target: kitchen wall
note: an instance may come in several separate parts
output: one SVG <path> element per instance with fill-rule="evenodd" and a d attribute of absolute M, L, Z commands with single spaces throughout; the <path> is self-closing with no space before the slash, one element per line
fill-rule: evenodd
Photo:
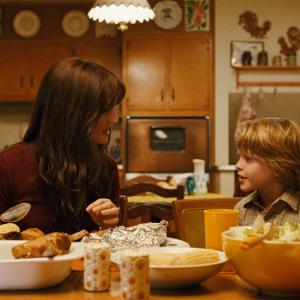
<path fill-rule="evenodd" d="M 32 109 L 30 104 L 0 104 L 0 150 L 4 148 L 9 145 L 13 144 L 21 140 L 23 136 L 24 131 L 26 130 Z"/>
<path fill-rule="evenodd" d="M 248 10 L 256 13 L 258 17 L 258 25 L 261 26 L 264 21 L 269 20 L 272 22 L 271 30 L 267 34 L 267 38 L 263 39 L 269 58 L 280 53 L 280 47 L 277 41 L 279 36 L 284 36 L 287 41 L 286 30 L 293 25 L 300 29 L 300 21 L 299 17 L 300 7 L 300 0 L 216 0 L 215 7 L 215 77 L 216 129 L 215 141 L 216 147 L 216 165 L 227 165 L 229 162 L 229 93 L 243 92 L 242 88 L 237 89 L 235 85 L 235 74 L 230 65 L 230 42 L 235 40 L 240 41 L 252 41 L 257 39 L 250 36 L 238 23 L 239 15 Z M 232 195 L 234 178 L 232 171 L 221 171 L 218 182 L 220 192 L 227 195 Z M 283 78 L 282 73 L 273 72 L 266 75 L 258 75 L 264 77 L 264 80 L 299 80 L 299 73 L 288 74 Z M 296 93 L 300 92 L 300 88 L 296 87 L 290 88 L 278 87 L 276 92 L 285 93 Z M 274 93 L 274 88 L 263 88 L 264 92 Z M 248 92 L 258 92 L 260 88 L 248 88 Z M 253 79 L 253 74 L 247 76 L 247 80 Z M 298 52 L 298 66 L 300 63 L 300 58 Z M 299 95 L 299 111 L 300 109 L 300 94 Z"/>

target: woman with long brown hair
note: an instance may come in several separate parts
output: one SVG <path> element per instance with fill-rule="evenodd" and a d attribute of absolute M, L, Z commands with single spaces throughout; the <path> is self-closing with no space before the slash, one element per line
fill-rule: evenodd
<path fill-rule="evenodd" d="M 72 58 L 60 62 L 49 69 L 42 80 L 28 128 L 21 143 L 17 143 L 0 153 L 0 213 L 12 206 L 22 202 L 27 202 L 31 204 L 31 209 L 28 215 L 18 224 L 22 229 L 37 227 L 46 232 L 59 231 L 73 232 L 82 229 L 92 230 L 101 227 L 115 226 L 118 222 L 119 209 L 116 205 L 119 197 L 119 182 L 117 165 L 106 153 L 106 146 L 108 142 L 112 127 L 118 120 L 118 106 L 124 97 L 125 93 L 125 87 L 118 77 L 100 65 L 77 58 Z"/>

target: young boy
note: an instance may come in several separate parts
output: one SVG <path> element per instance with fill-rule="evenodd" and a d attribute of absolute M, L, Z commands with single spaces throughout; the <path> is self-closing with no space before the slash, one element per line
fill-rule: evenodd
<path fill-rule="evenodd" d="M 243 122 L 237 129 L 235 137 L 237 148 L 240 154 L 240 158 L 236 165 L 238 172 L 240 187 L 242 191 L 246 192 L 255 191 L 237 203 L 235 209 L 238 209 L 240 213 L 239 225 L 252 225 L 254 221 L 259 214 L 263 217 L 266 222 L 272 221 L 280 226 L 286 223 L 300 223 L 300 127 L 294 122 L 286 119 L 276 118 L 263 118 Z"/>

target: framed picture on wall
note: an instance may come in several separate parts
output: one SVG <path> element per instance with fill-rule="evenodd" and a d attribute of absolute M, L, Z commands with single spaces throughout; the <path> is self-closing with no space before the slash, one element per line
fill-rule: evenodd
<path fill-rule="evenodd" d="M 245 65 L 257 65 L 257 56 L 259 52 L 264 51 L 264 42 L 260 41 L 232 41 L 231 44 L 231 66 L 235 67 Z"/>

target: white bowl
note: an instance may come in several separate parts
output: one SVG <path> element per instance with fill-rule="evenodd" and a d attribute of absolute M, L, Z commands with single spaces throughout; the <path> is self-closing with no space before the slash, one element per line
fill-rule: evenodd
<path fill-rule="evenodd" d="M 215 263 L 193 265 L 183 266 L 156 266 L 150 265 L 150 286 L 158 288 L 178 288 L 191 286 L 196 285 L 214 275 L 219 272 L 227 260 L 224 253 L 220 251 L 217 251 L 219 255 L 220 261 Z M 185 253 L 191 252 L 198 248 L 193 248 L 167 247 L 163 247 L 159 248 L 151 248 L 129 249 L 122 250 L 112 253 L 112 260 L 114 263 L 119 264 L 121 256 L 126 255 L 139 255 L 157 253 L 170 253 L 170 255 L 174 254 Z"/>
<path fill-rule="evenodd" d="M 72 243 L 69 253 L 51 258 L 33 258 L 15 259 L 12 255 L 11 250 L 13 246 L 25 242 L 23 241 L 0 241 L 0 290 L 9 290 L 32 289 L 51 287 L 60 283 L 68 277 L 71 271 L 70 264 L 71 260 L 83 257 L 83 247 L 81 243 Z"/>

